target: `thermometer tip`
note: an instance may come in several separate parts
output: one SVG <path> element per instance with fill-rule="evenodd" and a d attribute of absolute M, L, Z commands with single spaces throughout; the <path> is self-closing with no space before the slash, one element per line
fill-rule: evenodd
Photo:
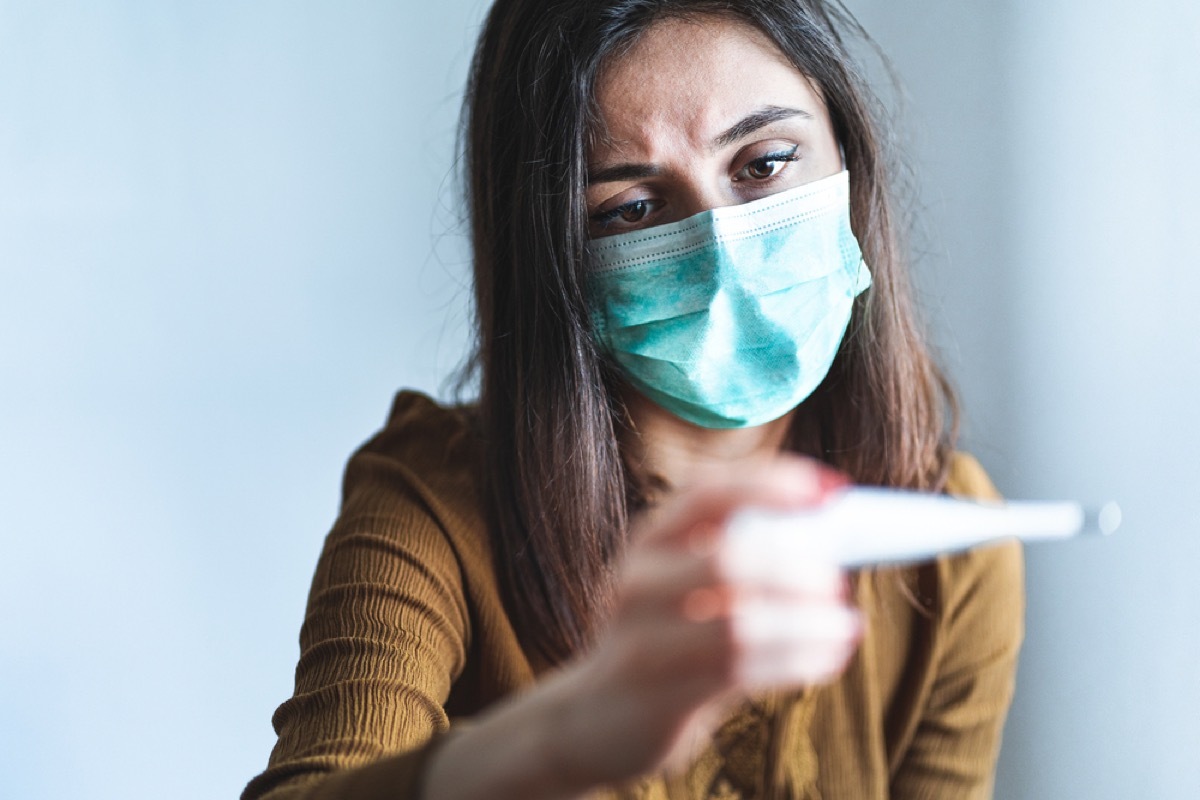
<path fill-rule="evenodd" d="M 1122 513 L 1119 505 L 1114 501 L 1110 501 L 1101 507 L 1096 517 L 1096 526 L 1102 534 L 1108 535 L 1113 533 L 1120 526 L 1122 519 Z"/>

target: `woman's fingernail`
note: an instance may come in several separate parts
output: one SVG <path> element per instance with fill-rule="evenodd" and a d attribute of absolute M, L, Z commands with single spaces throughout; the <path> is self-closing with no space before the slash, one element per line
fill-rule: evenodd
<path fill-rule="evenodd" d="M 683 603 L 683 616 L 691 622 L 707 622 L 728 614 L 731 601 L 727 594 L 713 588 L 702 588 L 690 591 L 685 595 Z"/>
<path fill-rule="evenodd" d="M 821 494 L 824 495 L 841 490 L 851 485 L 850 479 L 843 473 L 827 466 L 822 466 L 818 468 L 818 487 Z"/>

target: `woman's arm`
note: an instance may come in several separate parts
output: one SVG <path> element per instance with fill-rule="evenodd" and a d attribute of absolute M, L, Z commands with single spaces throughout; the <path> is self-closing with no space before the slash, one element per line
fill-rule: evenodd
<path fill-rule="evenodd" d="M 478 577 L 491 574 L 485 544 L 479 534 L 472 467 L 476 447 L 469 420 L 461 410 L 441 407 L 422 395 L 402 391 L 396 397 L 385 427 L 352 456 L 345 471 L 340 514 L 327 538 L 314 574 L 301 634 L 294 695 L 277 709 L 272 721 L 278 736 L 267 769 L 245 788 L 243 800 L 397 799 L 416 796 L 426 760 L 451 728 L 446 703 L 458 703 L 451 686 L 464 675 L 470 649 L 484 647 L 505 672 L 504 692 L 531 682 L 533 674 L 510 633 L 506 639 L 494 586 Z M 468 697 L 462 707 L 476 708 L 487 699 Z M 478 683 L 464 678 L 459 687 L 474 690 Z"/>
<path fill-rule="evenodd" d="M 274 720 L 279 738 L 268 769 L 248 785 L 243 800 L 354 800 L 485 797 L 491 800 L 571 797 L 672 764 L 684 764 L 706 743 L 732 697 L 749 690 L 816 682 L 838 673 L 858 642 L 859 618 L 847 607 L 840 573 L 830 567 L 782 574 L 771 553 L 736 553 L 722 529 L 729 512 L 745 504 L 796 507 L 818 502 L 829 484 L 827 473 L 811 462 L 792 459 L 721 475 L 674 497 L 638 525 L 619 573 L 614 609 L 593 650 L 526 689 L 512 694 L 448 734 L 447 701 L 463 670 L 478 669 L 483 624 L 469 606 L 463 541 L 451 540 L 439 520 L 454 512 L 439 508 L 439 495 L 462 495 L 463 486 L 430 486 L 407 464 L 445 462 L 454 435 L 425 414 L 411 424 L 393 421 L 385 435 L 402 439 L 405 457 L 395 459 L 396 441 L 369 445 L 351 460 L 342 515 L 328 539 L 315 576 L 302 635 L 295 696 L 279 708 Z M 429 453 L 410 452 L 416 439 L 428 442 Z"/>
<path fill-rule="evenodd" d="M 278 708 L 272 721 L 279 736 L 267 770 L 248 784 L 242 800 L 316 800 L 330 796 L 366 800 L 412 796 L 428 753 L 450 726 L 444 707 L 453 681 L 463 670 L 471 631 L 459 564 L 452 546 L 421 498 L 420 485 L 408 479 L 396 461 L 365 448 L 350 461 L 343 511 L 326 542 L 314 576 L 301 636 L 301 653 L 296 672 L 294 696 Z"/>
<path fill-rule="evenodd" d="M 526 799 L 578 797 L 595 787 L 619 783 L 654 770 L 686 764 L 708 740 L 732 698 L 753 690 L 820 682 L 836 677 L 854 651 L 861 630 L 857 614 L 847 607 L 843 577 L 832 567 L 780 570 L 771 553 L 737 551 L 722 529 L 728 514 L 745 505 L 796 507 L 819 502 L 829 481 L 814 463 L 782 458 L 773 464 L 718 476 L 670 501 L 635 534 L 635 543 L 622 567 L 616 609 L 609 626 L 590 653 L 450 738 L 429 762 L 424 800 L 509 797 Z"/>

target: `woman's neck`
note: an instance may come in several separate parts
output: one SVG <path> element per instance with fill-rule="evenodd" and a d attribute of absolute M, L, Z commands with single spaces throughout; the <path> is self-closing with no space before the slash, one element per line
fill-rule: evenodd
<path fill-rule="evenodd" d="M 621 441 L 627 464 L 649 502 L 656 503 L 664 493 L 688 487 L 700 476 L 718 466 L 724 467 L 766 459 L 778 454 L 785 444 L 793 411 L 776 420 L 759 426 L 734 429 L 707 429 L 687 422 L 663 409 L 634 391 L 627 391 L 625 401 L 632 425 Z"/>

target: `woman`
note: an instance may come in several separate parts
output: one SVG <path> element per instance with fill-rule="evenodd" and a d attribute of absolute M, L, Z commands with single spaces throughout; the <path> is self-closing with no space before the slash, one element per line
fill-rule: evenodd
<path fill-rule="evenodd" d="M 953 401 L 915 330 L 896 242 L 878 136 L 838 32 L 848 18 L 819 0 L 496 0 L 476 50 L 463 128 L 474 250 L 481 397 L 476 407 L 444 408 L 411 393 L 398 395 L 387 427 L 355 455 L 347 469 L 342 513 L 327 541 L 310 594 L 295 695 L 276 712 L 277 743 L 268 770 L 248 785 L 244 798 L 563 798 L 606 795 L 671 798 L 988 796 L 1021 633 L 1020 553 L 1007 546 L 907 569 L 844 575 L 814 559 L 782 564 L 726 534 L 728 516 L 745 505 L 797 509 L 819 504 L 844 481 L 976 494 L 993 491 L 974 461 L 954 455 Z"/>

